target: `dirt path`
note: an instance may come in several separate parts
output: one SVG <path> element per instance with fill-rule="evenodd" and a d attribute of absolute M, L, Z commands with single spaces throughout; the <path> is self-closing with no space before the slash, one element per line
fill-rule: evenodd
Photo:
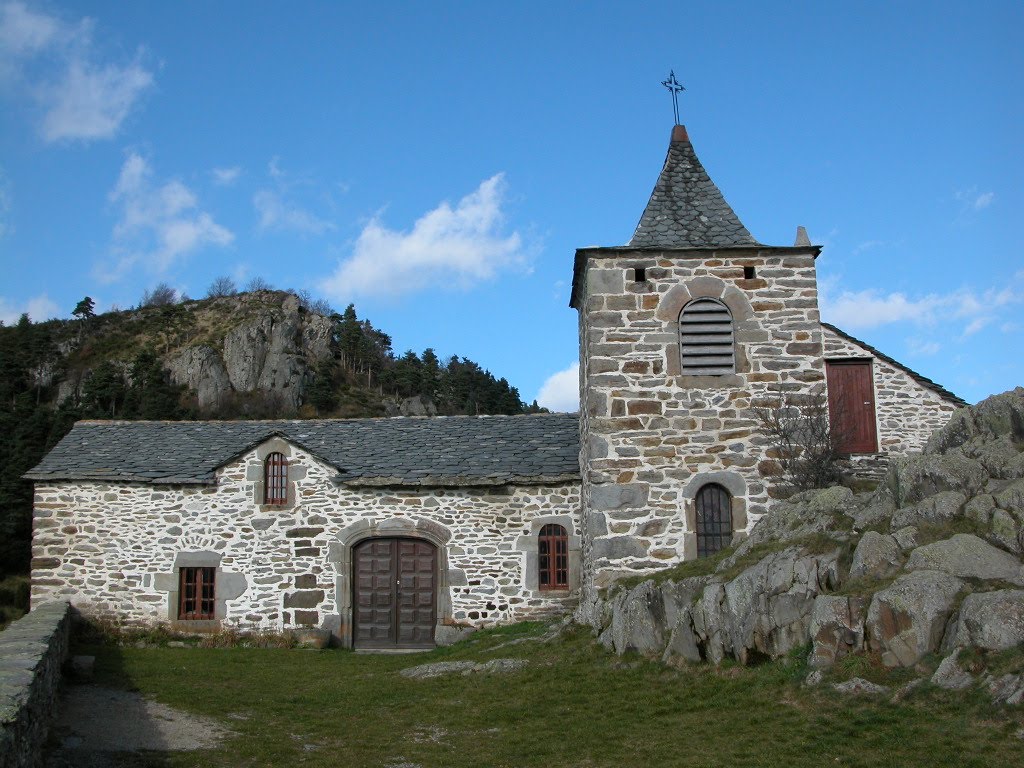
<path fill-rule="evenodd" d="M 66 688 L 62 696 L 58 716 L 51 733 L 51 749 L 45 768 L 106 768 L 162 765 L 161 752 L 203 749 L 216 746 L 230 732 L 213 721 L 185 713 L 147 699 L 137 693 L 88 685 L 73 685 Z"/>

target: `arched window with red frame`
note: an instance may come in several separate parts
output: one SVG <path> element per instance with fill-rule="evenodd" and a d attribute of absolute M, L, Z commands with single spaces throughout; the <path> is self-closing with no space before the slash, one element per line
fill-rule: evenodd
<path fill-rule="evenodd" d="M 270 505 L 283 505 L 287 504 L 288 463 L 286 458 L 283 454 L 277 452 L 269 454 L 265 460 L 264 493 L 264 503 Z"/>
<path fill-rule="evenodd" d="M 568 559 L 568 538 L 565 527 L 554 523 L 543 525 L 538 535 L 538 585 L 540 590 L 560 590 L 569 588 Z"/>

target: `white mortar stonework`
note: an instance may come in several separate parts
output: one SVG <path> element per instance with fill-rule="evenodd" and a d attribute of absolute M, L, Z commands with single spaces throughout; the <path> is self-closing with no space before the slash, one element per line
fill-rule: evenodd
<path fill-rule="evenodd" d="M 257 448 L 218 470 L 215 486 L 163 486 L 140 483 L 36 482 L 33 551 L 32 600 L 68 599 L 85 614 L 116 616 L 134 623 L 168 622 L 176 620 L 177 564 L 216 564 L 218 591 L 225 582 L 241 585 L 227 602 L 221 626 L 278 631 L 305 624 L 339 630 L 339 605 L 349 605 L 348 594 L 339 601 L 338 583 L 350 588 L 350 574 L 336 572 L 334 550 L 343 545 L 338 535 L 359 523 L 407 536 L 418 524 L 451 534 L 438 561 L 447 564 L 448 595 L 439 595 L 439 605 L 448 609 L 438 623 L 480 627 L 562 613 L 575 605 L 579 591 L 543 592 L 530 587 L 526 564 L 540 525 L 549 521 L 566 525 L 571 540 L 579 541 L 579 483 L 534 487 L 464 488 L 351 488 L 335 483 L 336 470 L 291 445 L 288 476 L 294 484 L 294 503 L 281 507 L 258 504 L 264 448 Z M 575 556 L 576 572 L 570 578 L 579 583 L 579 557 Z"/>
<path fill-rule="evenodd" d="M 879 358 L 870 350 L 840 336 L 828 328 L 823 328 L 825 359 L 871 359 L 875 398 L 876 419 L 879 450 L 886 454 L 902 455 L 910 452 L 922 450 L 933 431 L 946 424 L 958 405 L 917 381 L 904 370 Z M 854 461 L 865 459 L 855 456 Z"/>
<path fill-rule="evenodd" d="M 588 539 L 583 550 L 597 587 L 624 573 L 643 573 L 696 557 L 693 496 L 706 482 L 719 482 L 733 493 L 733 529 L 742 535 L 767 510 L 770 500 L 770 446 L 753 409 L 776 398 L 780 387 L 799 394 L 825 389 L 813 248 L 773 248 L 673 249 L 662 252 L 598 249 L 582 251 L 586 271 L 577 305 L 580 311 L 582 446 Z M 678 317 L 688 300 L 702 297 L 718 298 L 730 309 L 735 329 L 736 374 L 722 376 L 680 375 Z M 744 267 L 755 267 L 756 277 L 744 279 Z M 646 280 L 635 282 L 635 269 L 644 268 Z"/>

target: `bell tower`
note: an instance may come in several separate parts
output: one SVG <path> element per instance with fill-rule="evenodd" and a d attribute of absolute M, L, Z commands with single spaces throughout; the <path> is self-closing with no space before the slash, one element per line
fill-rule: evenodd
<path fill-rule="evenodd" d="M 581 428 L 584 528 L 584 594 L 621 576 L 642 573 L 713 553 L 746 531 L 769 508 L 774 461 L 754 410 L 780 390 L 796 393 L 824 388 L 824 372 L 815 265 L 820 248 L 805 242 L 789 247 L 766 246 L 753 238 L 704 169 L 683 125 L 674 125 L 664 165 L 631 240 L 624 246 L 577 249 L 570 304 L 579 315 Z"/>

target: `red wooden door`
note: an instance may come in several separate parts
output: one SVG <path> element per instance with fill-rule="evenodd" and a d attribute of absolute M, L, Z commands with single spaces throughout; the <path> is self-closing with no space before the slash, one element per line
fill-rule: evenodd
<path fill-rule="evenodd" d="M 436 548 L 429 543 L 412 539 L 376 538 L 367 540 L 357 545 L 354 552 L 354 646 L 358 648 L 431 647 L 436 616 Z"/>
<path fill-rule="evenodd" d="M 829 413 L 833 439 L 837 448 L 843 453 L 869 453 L 877 451 L 877 441 L 874 392 L 871 360 L 854 360 L 850 361 L 826 361 Z"/>

